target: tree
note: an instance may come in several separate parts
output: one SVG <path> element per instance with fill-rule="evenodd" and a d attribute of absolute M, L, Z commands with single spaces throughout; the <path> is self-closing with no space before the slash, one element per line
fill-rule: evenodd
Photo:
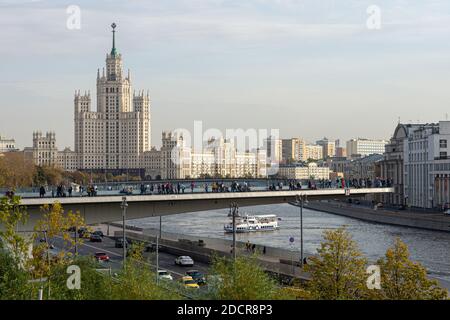
<path fill-rule="evenodd" d="M 9 152 L 0 157 L 0 186 L 6 187 L 12 189 L 16 189 L 22 187 L 31 186 L 35 172 L 35 167 L 30 159 L 25 158 L 24 154 L 20 152 Z"/>
<path fill-rule="evenodd" d="M 344 299 L 362 299 L 368 296 L 368 290 L 366 284 L 367 277 L 365 270 L 366 260 L 358 248 L 356 243 L 344 226 L 335 230 L 328 230 L 324 232 L 324 240 L 317 251 L 317 255 L 310 258 L 311 262 L 305 265 L 305 270 L 311 274 L 311 280 L 307 285 L 313 297 L 317 299 L 337 300 Z"/>
<path fill-rule="evenodd" d="M 213 261 L 211 274 L 217 279 L 215 292 L 212 292 L 214 298 L 222 300 L 251 300 L 274 299 L 290 299 L 294 296 L 278 287 L 275 282 L 267 275 L 258 263 L 256 256 L 241 256 L 234 261 L 227 258 L 214 257 Z"/>
<path fill-rule="evenodd" d="M 86 227 L 84 221 L 79 212 L 75 213 L 71 211 L 65 213 L 60 203 L 56 202 L 52 205 L 45 205 L 42 207 L 43 217 L 36 224 L 35 228 L 34 239 L 42 239 L 46 240 L 34 246 L 33 251 L 33 258 L 32 262 L 34 274 L 37 276 L 44 277 L 49 275 L 51 267 L 58 264 L 64 264 L 66 260 L 74 258 L 72 252 L 75 247 L 82 244 L 82 240 L 78 237 L 73 238 L 70 230 L 74 227 L 79 228 Z M 56 256 L 49 257 L 50 246 L 57 237 L 63 240 L 63 247 Z"/>
<path fill-rule="evenodd" d="M 25 224 L 28 216 L 26 211 L 20 204 L 20 197 L 16 196 L 4 197 L 0 199 L 0 237 L 3 249 L 7 250 L 11 253 L 17 264 L 23 267 L 23 265 L 28 255 L 28 250 L 30 245 L 30 241 L 20 235 L 17 231 L 19 224 Z"/>
<path fill-rule="evenodd" d="M 18 265 L 16 260 L 11 253 L 6 250 L 2 250 L 1 245 L 0 246 L 0 300 L 18 300 L 29 299 L 32 297 L 30 293 L 31 289 L 29 282 L 30 278 L 29 273 Z"/>
<path fill-rule="evenodd" d="M 397 238 L 393 246 L 387 250 L 384 258 L 380 258 L 377 263 L 380 267 L 381 273 L 381 290 L 375 290 L 376 298 L 381 299 L 408 300 L 425 300 L 446 299 L 449 293 L 438 285 L 437 281 L 428 279 L 426 269 L 419 263 L 411 261 L 407 245 Z"/>

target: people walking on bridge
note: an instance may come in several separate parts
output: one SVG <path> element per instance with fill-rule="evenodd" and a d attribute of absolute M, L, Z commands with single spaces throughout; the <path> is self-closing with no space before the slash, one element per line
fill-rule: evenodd
<path fill-rule="evenodd" d="M 191 188 L 191 193 L 193 193 L 194 192 L 194 188 L 195 186 L 194 182 L 191 182 L 190 186 Z"/>
<path fill-rule="evenodd" d="M 43 186 L 40 187 L 40 193 L 39 191 L 40 197 L 40 198 L 44 198 L 46 193 L 45 187 Z"/>

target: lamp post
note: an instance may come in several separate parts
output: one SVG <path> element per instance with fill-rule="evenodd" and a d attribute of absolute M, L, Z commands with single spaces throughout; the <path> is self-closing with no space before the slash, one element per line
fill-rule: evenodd
<path fill-rule="evenodd" d="M 123 224 L 122 229 L 123 227 L 123 267 L 125 270 L 126 260 L 126 252 L 127 248 L 126 241 L 126 228 L 125 224 L 126 218 L 126 212 L 128 205 L 126 199 L 126 197 L 123 197 L 122 200 L 121 206 L 122 212 Z"/>
<path fill-rule="evenodd" d="M 238 204 L 236 203 L 231 203 L 230 206 L 230 214 L 232 218 L 232 227 L 233 239 L 232 246 L 233 260 L 236 261 L 237 254 L 236 249 L 236 216 L 238 216 Z"/>
<path fill-rule="evenodd" d="M 300 195 L 299 197 L 298 195 L 298 200 L 300 208 L 300 265 L 302 269 L 303 267 L 303 261 L 304 257 L 303 246 L 303 208 L 304 200 L 302 195 Z"/>

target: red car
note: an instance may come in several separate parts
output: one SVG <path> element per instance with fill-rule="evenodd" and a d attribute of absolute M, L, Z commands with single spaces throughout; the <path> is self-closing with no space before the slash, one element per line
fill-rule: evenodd
<path fill-rule="evenodd" d="M 106 253 L 102 252 L 96 252 L 98 253 L 94 253 L 96 254 L 94 255 L 98 262 L 102 261 L 109 262 L 110 258 L 109 257 Z"/>

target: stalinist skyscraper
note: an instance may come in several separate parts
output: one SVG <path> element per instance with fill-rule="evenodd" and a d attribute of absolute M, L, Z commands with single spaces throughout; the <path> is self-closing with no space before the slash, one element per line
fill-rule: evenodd
<path fill-rule="evenodd" d="M 111 51 L 106 57 L 106 69 L 97 71 L 97 111 L 91 111 L 91 96 L 89 92 L 82 94 L 78 90 L 75 94 L 74 105 L 75 139 L 75 150 L 79 169 L 106 170 L 116 172 L 127 169 L 141 169 L 143 153 L 150 150 L 151 146 L 150 115 L 150 100 L 148 92 L 140 91 L 132 94 L 130 70 L 125 77 L 123 70 L 122 56 L 117 50 L 115 40 L 116 24 L 111 25 L 113 34 Z"/>

